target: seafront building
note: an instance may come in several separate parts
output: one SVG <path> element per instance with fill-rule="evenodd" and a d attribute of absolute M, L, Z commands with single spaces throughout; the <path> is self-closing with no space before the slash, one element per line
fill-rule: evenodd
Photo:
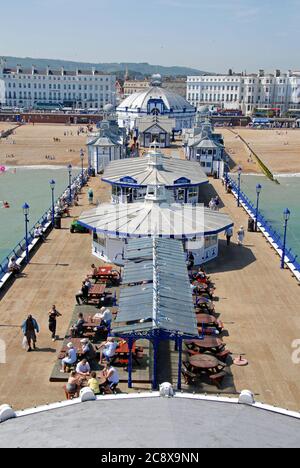
<path fill-rule="evenodd" d="M 90 70 L 82 70 L 78 69 L 70 71 L 63 68 L 56 70 L 49 67 L 45 69 L 37 69 L 33 64 L 31 68 L 22 68 L 20 65 L 15 68 L 9 68 L 4 60 L 0 60 L 0 103 L 4 106 L 23 108 L 43 108 L 53 106 L 53 108 L 61 106 L 76 109 L 93 109 L 100 110 L 107 104 L 116 105 L 116 76 L 112 75 L 104 74 L 98 71 L 94 68 Z"/>
<path fill-rule="evenodd" d="M 162 84 L 162 87 L 168 91 L 172 92 L 186 98 L 186 94 L 187 86 L 186 79 L 185 77 L 181 78 L 177 78 L 167 77 Z M 142 80 L 132 80 L 126 79 L 123 90 L 124 94 L 124 98 L 128 97 L 133 94 L 142 92 L 151 86 L 151 81 L 146 79 Z"/>
<path fill-rule="evenodd" d="M 181 96 L 172 92 L 168 91 L 162 87 L 162 79 L 160 75 L 153 75 L 151 82 L 151 86 L 142 92 L 132 94 L 121 103 L 117 108 L 118 119 L 120 127 L 125 127 L 129 130 L 135 130 L 136 119 L 143 118 L 149 116 L 168 117 L 166 118 L 175 119 L 175 126 L 174 131 L 181 131 L 185 128 L 191 128 L 194 123 L 196 115 L 196 108 L 191 105 Z"/>
<path fill-rule="evenodd" d="M 187 99 L 190 104 L 199 108 L 204 105 L 212 106 L 223 109 L 233 109 L 240 110 L 246 115 L 250 115 L 256 110 L 267 110 L 274 111 L 276 115 L 281 115 L 290 111 L 294 112 L 298 110 L 300 116 L 300 73 L 290 71 L 286 73 L 276 70 L 274 74 L 267 74 L 264 70 L 260 70 L 258 74 L 250 74 L 244 73 L 238 74 L 234 73 L 230 70 L 227 75 L 216 75 L 210 76 L 204 75 L 187 77 Z"/>

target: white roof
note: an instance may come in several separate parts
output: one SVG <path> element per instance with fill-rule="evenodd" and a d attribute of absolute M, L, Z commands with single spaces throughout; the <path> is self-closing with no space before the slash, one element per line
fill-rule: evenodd
<path fill-rule="evenodd" d="M 195 112 L 195 108 L 181 96 L 171 92 L 163 88 L 156 86 L 154 86 L 142 92 L 133 94 L 128 97 L 118 106 L 117 111 L 125 111 L 127 107 L 129 111 L 130 110 L 135 110 L 139 109 L 143 112 L 148 112 L 148 103 L 150 99 L 162 99 L 167 109 L 169 110 L 173 109 L 175 113 L 176 112 L 183 112 L 184 108 L 188 112 Z"/>
<path fill-rule="evenodd" d="M 170 186 L 190 185 L 198 185 L 208 183 L 208 178 L 198 163 L 184 160 L 169 158 L 157 151 L 151 151 L 147 156 L 139 158 L 132 158 L 119 161 L 114 161 L 110 163 L 104 173 L 103 180 L 110 183 L 118 184 L 122 184 L 122 179 L 126 178 L 126 185 L 141 186 L 145 186 L 155 184 Z M 128 177 L 134 180 L 127 180 Z"/>
<path fill-rule="evenodd" d="M 80 224 L 99 233 L 105 234 L 109 237 L 131 237 L 135 238 L 144 237 L 160 237 L 167 238 L 174 237 L 179 239 L 201 237 L 205 235 L 213 235 L 224 231 L 234 225 L 228 215 L 211 210 L 202 206 L 198 206 L 175 204 L 169 204 L 162 199 L 158 202 L 147 199 L 143 202 L 117 205 L 105 204 L 82 214 L 79 220 Z"/>

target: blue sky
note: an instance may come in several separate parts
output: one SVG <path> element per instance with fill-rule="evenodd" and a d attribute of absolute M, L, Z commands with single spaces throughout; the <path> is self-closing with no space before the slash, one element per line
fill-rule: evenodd
<path fill-rule="evenodd" d="M 221 72 L 226 71 L 231 67 L 237 71 L 255 71 L 260 68 L 271 70 L 276 68 L 289 69 L 300 69 L 299 39 L 300 9 L 300 0 L 140 0 L 33 0 L 15 0 L 10 2 L 3 0 L 1 8 L 0 47 L 0 55 L 27 56 L 45 58 L 58 58 L 94 62 L 148 62 L 153 64 L 190 66 L 203 70 Z"/>

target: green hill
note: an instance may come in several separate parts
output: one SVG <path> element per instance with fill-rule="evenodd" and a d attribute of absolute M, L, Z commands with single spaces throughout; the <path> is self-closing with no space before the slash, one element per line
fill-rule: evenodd
<path fill-rule="evenodd" d="M 94 67 L 99 71 L 106 73 L 116 74 L 121 77 L 124 77 L 127 68 L 131 77 L 135 77 L 137 78 L 151 75 L 155 73 L 159 73 L 163 76 L 170 76 L 174 77 L 176 76 L 199 75 L 207 72 L 185 67 L 175 66 L 168 67 L 157 65 L 151 65 L 147 63 L 94 63 L 76 62 L 63 60 L 45 59 L 41 59 L 26 57 L 27 58 L 11 57 L 7 56 L 2 58 L 6 59 L 8 67 L 14 67 L 18 65 L 25 68 L 31 67 L 33 65 L 39 68 L 46 68 L 48 65 L 50 68 L 57 69 L 63 67 L 67 70 L 79 68 L 80 70 L 90 69 Z"/>

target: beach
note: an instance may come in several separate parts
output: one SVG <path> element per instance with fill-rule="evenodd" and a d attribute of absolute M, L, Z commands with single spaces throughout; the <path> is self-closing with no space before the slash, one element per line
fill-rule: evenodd
<path fill-rule="evenodd" d="M 255 153 L 260 157 L 262 161 L 270 170 L 274 174 L 280 173 L 287 174 L 300 174 L 300 130 L 287 130 L 283 129 L 269 130 L 259 130 L 243 128 L 235 128 L 231 130 L 222 128 L 220 129 L 225 141 L 226 150 L 233 161 L 233 168 L 235 171 L 240 164 L 244 173 L 261 173 L 261 170 L 256 160 L 249 160 L 250 151 L 246 149 L 246 145 L 237 137 L 240 136 L 247 142 Z"/>
<path fill-rule="evenodd" d="M 77 166 L 81 165 L 80 158 L 80 151 L 82 147 L 86 151 L 86 133 L 81 133 L 78 137 L 77 133 L 79 125 L 70 126 L 45 124 L 27 124 L 21 126 L 15 130 L 14 134 L 5 139 L 0 139 L 0 164 L 5 165 L 19 166 L 46 165 L 52 164 L 55 165 L 65 165 L 71 164 Z M 54 139 L 60 140 L 55 143 Z M 79 126 L 86 129 L 87 127 Z M 5 130 L 5 123 L 3 128 Z"/>

